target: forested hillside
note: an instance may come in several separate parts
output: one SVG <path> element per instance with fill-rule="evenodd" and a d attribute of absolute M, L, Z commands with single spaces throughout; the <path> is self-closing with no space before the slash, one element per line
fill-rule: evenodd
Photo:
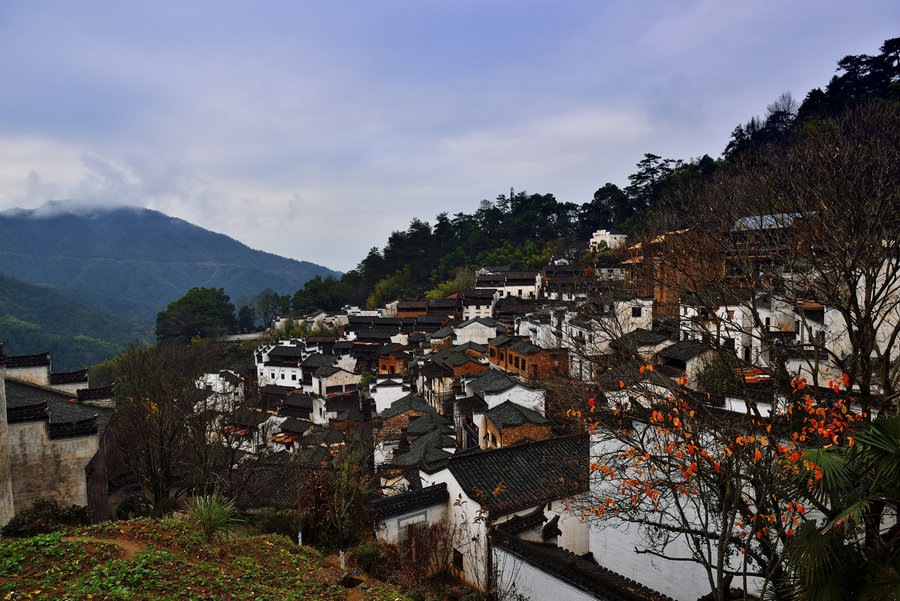
<path fill-rule="evenodd" d="M 70 371 L 111 358 L 125 345 L 132 340 L 147 341 L 152 333 L 147 327 L 109 313 L 100 312 L 61 295 L 50 287 L 31 284 L 0 273 L 0 339 L 7 354 L 14 355 L 31 354 L 51 351 L 54 371 Z"/>
<path fill-rule="evenodd" d="M 65 207 L 49 205 L 36 210 L 12 210 L 0 214 L 0 270 L 29 282 L 51 284 L 68 297 L 125 316 L 149 321 L 167 304 L 195 286 L 222 288 L 233 298 L 255 295 L 267 288 L 283 293 L 292 292 L 313 276 L 339 275 L 324 267 L 255 250 L 231 238 L 151 210 L 126 208 L 71 211 Z"/>

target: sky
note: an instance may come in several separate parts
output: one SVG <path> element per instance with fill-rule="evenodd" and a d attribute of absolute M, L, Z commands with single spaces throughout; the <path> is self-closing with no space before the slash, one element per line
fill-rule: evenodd
<path fill-rule="evenodd" d="M 382 247 L 392 231 L 405 229 L 414 216 L 432 223 L 438 213 L 474 212 L 481 201 L 514 190 L 555 195 L 558 200 L 585 204 L 607 181 L 623 186 L 645 152 L 685 161 L 706 154 L 719 157 L 735 126 L 765 112 L 766 106 L 787 90 L 800 101 L 811 88 L 827 84 L 839 59 L 848 54 L 876 54 L 884 40 L 900 35 L 900 2 L 889 0 L 832 1 L 610 0 L 350 0 L 331 2 L 199 0 L 107 1 L 0 0 L 0 210 L 38 207 L 53 199 L 79 206 L 141 205 L 234 237 L 251 247 L 345 271 L 356 266 L 372 246 Z"/>

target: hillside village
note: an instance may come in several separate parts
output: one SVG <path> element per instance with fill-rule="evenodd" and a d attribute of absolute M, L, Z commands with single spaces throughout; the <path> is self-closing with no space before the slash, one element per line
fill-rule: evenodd
<path fill-rule="evenodd" d="M 784 266 L 802 217 L 774 214 L 735 222 L 727 233 L 732 244 L 715 248 L 693 229 L 679 229 L 640 243 L 629 243 L 621 232 L 601 230 L 583 243 L 589 260 L 573 264 L 562 259 L 537 271 L 512 271 L 500 265 L 478 269 L 474 286 L 445 299 L 396 300 L 372 311 L 354 307 L 278 319 L 275 337 L 258 343 L 250 361 L 197 378 L 191 403 L 209 426 L 206 436 L 229 450 L 211 457 L 209 465 L 242 511 L 254 512 L 299 506 L 317 469 L 352 460 L 373 484 L 364 501 L 378 540 L 396 544 L 438 529 L 445 534 L 438 567 L 480 589 L 512 592 L 530 600 L 562 593 L 566 599 L 693 600 L 710 594 L 710 573 L 687 538 L 652 542 L 640 524 L 624 519 L 612 528 L 595 507 L 607 483 L 593 475 L 606 445 L 616 443 L 616 415 L 652 425 L 662 399 L 690 399 L 695 409 L 729 421 L 774 416 L 791 384 L 803 377 L 815 400 L 834 400 L 854 349 L 840 307 L 823 302 L 798 285 L 758 286 L 759 264 Z M 0 387 L 6 409 L 1 440 L 10 469 L 0 499 L 4 523 L 38 497 L 90 507 L 96 520 L 127 517 L 153 500 L 127 463 L 110 462 L 109 424 L 116 407 L 112 387 L 91 388 L 85 372 L 53 373 L 49 355 L 1 356 Z M 856 373 L 856 382 L 842 381 L 868 412 L 893 401 L 899 346 L 891 342 L 900 323 L 900 306 L 887 302 L 878 318 L 870 377 Z M 875 268 L 894 296 L 898 287 L 896 257 Z M 189 495 L 197 483 L 184 474 L 176 474 L 169 496 Z M 745 566 L 752 592 L 757 593 L 768 576 Z M 336 335 L 281 336 L 301 325 L 307 330 L 334 331 Z M 748 253 L 757 271 L 748 271 Z"/>

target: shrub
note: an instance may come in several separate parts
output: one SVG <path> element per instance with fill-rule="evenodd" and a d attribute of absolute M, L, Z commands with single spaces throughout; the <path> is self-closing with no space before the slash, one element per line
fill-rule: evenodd
<path fill-rule="evenodd" d="M 198 496 L 192 501 L 189 510 L 191 516 L 200 528 L 205 538 L 209 542 L 219 535 L 226 534 L 234 526 L 241 522 L 234 505 L 233 501 L 214 495 Z"/>
<path fill-rule="evenodd" d="M 350 553 L 351 560 L 370 576 L 383 581 L 391 579 L 401 568 L 402 564 L 400 552 L 394 545 L 373 540 L 369 540 L 359 544 Z"/>
<path fill-rule="evenodd" d="M 33 501 L 31 507 L 17 513 L 7 525 L 1 530 L 4 537 L 30 537 L 39 534 L 54 532 L 65 526 L 75 526 L 91 524 L 92 518 L 90 508 L 84 506 L 72 505 L 68 507 L 63 507 L 53 500 L 39 498 Z"/>

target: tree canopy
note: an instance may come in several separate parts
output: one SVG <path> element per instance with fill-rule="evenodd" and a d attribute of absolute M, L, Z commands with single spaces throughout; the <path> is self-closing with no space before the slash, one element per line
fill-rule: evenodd
<path fill-rule="evenodd" d="M 207 337 L 234 331 L 236 325 L 235 308 L 222 288 L 212 288 L 196 287 L 191 289 L 182 297 L 170 303 L 166 309 L 157 315 L 156 326 L 157 341 L 162 344 L 176 342 L 186 343 L 195 337 Z"/>

